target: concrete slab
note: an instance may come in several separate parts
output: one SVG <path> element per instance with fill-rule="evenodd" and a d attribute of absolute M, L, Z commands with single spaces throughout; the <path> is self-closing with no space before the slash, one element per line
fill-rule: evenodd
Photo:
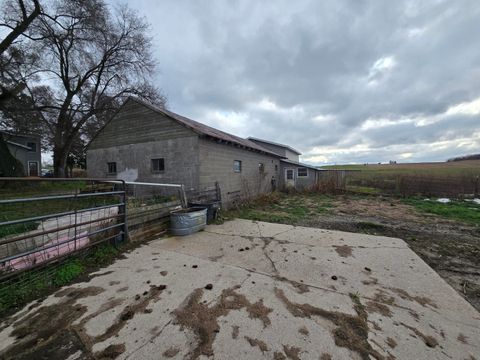
<path fill-rule="evenodd" d="M 3 321 L 0 327 L 0 358 L 39 358 L 78 359 L 103 358 L 134 359 L 184 358 L 251 359 L 470 359 L 480 358 L 480 315 L 399 239 L 241 220 L 208 227 L 205 231 L 186 237 L 173 237 L 155 240 L 136 249 L 97 274 L 89 281 L 62 289 L 42 302 L 31 304 L 15 315 Z"/>

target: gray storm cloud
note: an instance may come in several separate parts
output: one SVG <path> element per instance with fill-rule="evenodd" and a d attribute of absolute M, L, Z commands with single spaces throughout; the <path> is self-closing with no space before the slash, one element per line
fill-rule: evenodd
<path fill-rule="evenodd" d="M 145 16 L 152 25 L 153 50 L 159 62 L 158 82 L 168 96 L 171 110 L 241 136 L 253 136 L 286 143 L 302 151 L 304 160 L 313 164 L 359 162 L 444 160 L 452 156 L 480 151 L 480 2 L 474 1 L 274 1 L 176 1 L 130 0 L 129 5 Z"/>

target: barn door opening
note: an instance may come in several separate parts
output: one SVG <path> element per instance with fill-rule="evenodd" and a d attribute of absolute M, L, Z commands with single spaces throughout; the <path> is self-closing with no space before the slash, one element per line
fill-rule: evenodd
<path fill-rule="evenodd" d="M 35 176 L 35 177 L 39 176 L 39 163 L 36 161 L 28 161 L 28 176 Z"/>
<path fill-rule="evenodd" d="M 285 169 L 285 184 L 287 188 L 291 187 L 295 187 L 295 174 L 294 169 L 287 169 L 289 168 Z"/>

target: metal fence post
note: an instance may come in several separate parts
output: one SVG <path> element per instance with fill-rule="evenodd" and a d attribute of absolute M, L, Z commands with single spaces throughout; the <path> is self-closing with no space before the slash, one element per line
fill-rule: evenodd
<path fill-rule="evenodd" d="M 122 238 L 122 242 L 128 241 L 128 233 L 127 212 L 127 207 L 128 209 L 127 202 L 127 192 L 126 185 L 125 181 L 121 180 L 122 187 L 123 193 L 121 196 L 123 205 L 119 207 L 119 212 L 123 214 L 123 225 L 122 229 L 123 231 Z"/>
<path fill-rule="evenodd" d="M 184 185 L 182 184 L 180 188 L 181 201 L 183 209 L 188 207 L 188 203 L 187 199 Z"/>

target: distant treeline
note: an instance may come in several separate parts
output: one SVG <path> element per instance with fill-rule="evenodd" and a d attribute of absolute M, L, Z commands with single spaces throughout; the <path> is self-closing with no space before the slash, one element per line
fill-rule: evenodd
<path fill-rule="evenodd" d="M 449 162 L 461 161 L 468 160 L 480 160 L 480 154 L 473 154 L 469 155 L 461 156 L 449 159 L 446 161 Z"/>

